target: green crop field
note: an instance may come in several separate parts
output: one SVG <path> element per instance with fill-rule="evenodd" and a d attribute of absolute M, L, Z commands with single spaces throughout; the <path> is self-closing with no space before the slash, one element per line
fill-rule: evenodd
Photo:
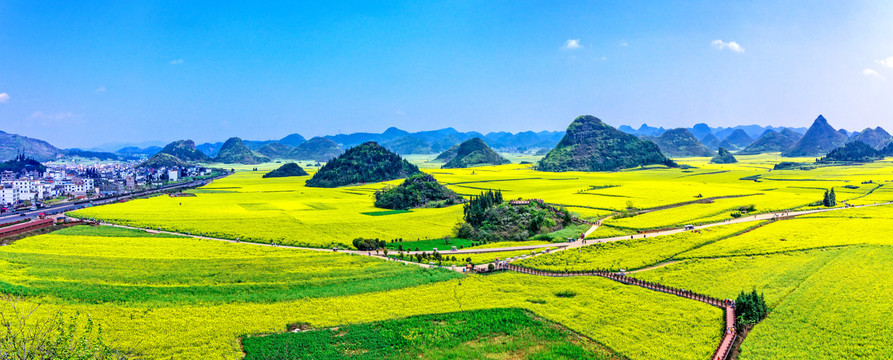
<path fill-rule="evenodd" d="M 559 358 L 706 359 L 713 353 L 723 331 L 722 310 L 702 303 L 596 277 L 547 277 L 508 273 L 477 275 L 452 271 L 449 266 L 513 258 L 514 264 L 552 271 L 603 269 L 638 270 L 630 275 L 727 299 L 752 288 L 764 294 L 772 313 L 749 334 L 742 345 L 740 359 L 799 358 L 890 358 L 884 335 L 893 330 L 884 322 L 890 286 L 883 275 L 890 270 L 892 205 L 842 209 L 847 204 L 871 204 L 893 199 L 885 183 L 893 180 L 891 162 L 797 170 L 770 171 L 775 160 L 773 155 L 740 156 L 738 164 L 714 165 L 703 159 L 685 159 L 692 169 L 645 168 L 606 173 L 544 173 L 519 164 L 446 170 L 431 162 L 431 156 L 410 158 L 452 190 L 468 196 L 499 188 L 506 199 L 540 199 L 602 224 L 583 247 L 530 256 L 532 250 L 450 255 L 451 246 L 492 248 L 541 244 L 578 236 L 592 224 L 584 224 L 549 234 L 531 234 L 529 241 L 478 243 L 456 238 L 456 229 L 463 217 L 463 205 L 395 212 L 373 207 L 373 191 L 400 181 L 326 189 L 304 187 L 305 177 L 262 179 L 263 171 L 242 171 L 193 191 L 194 197 L 156 197 L 74 211 L 73 215 L 131 226 L 241 240 L 235 243 L 109 227 L 78 227 L 21 240 L 0 248 L 0 291 L 16 296 L 21 307 L 39 306 L 34 314 L 80 312 L 99 324 L 114 347 L 131 351 L 138 358 L 267 358 L 271 349 L 284 347 L 317 358 L 334 354 L 394 358 L 423 354 L 431 358 Z M 402 249 L 431 252 L 436 247 L 446 258 L 439 270 L 351 254 L 248 244 L 243 242 L 349 249 L 356 237 L 383 239 L 392 257 Z M 656 237 L 639 231 L 726 220 L 741 207 L 754 206 L 756 213 L 823 208 L 816 203 L 831 186 L 836 190 L 839 210 L 801 216 L 790 220 L 731 223 Z M 462 321 L 482 323 L 477 331 L 451 336 Z M 543 345 L 531 349 L 532 335 L 547 331 Z M 287 333 L 293 324 L 305 324 L 316 331 Z M 501 328 L 506 318 L 524 326 Z M 614 242 L 595 242 L 595 238 L 624 237 Z M 381 328 L 394 329 L 395 333 L 371 334 Z M 432 337 L 404 336 L 434 331 Z M 382 348 L 382 342 L 400 345 Z"/>
<path fill-rule="evenodd" d="M 673 256 L 732 235 L 754 226 L 756 223 L 738 223 L 734 224 L 707 228 L 702 230 L 684 232 L 673 235 L 648 238 L 639 238 L 612 242 L 598 243 L 580 248 L 556 252 L 523 260 L 516 264 L 523 266 L 548 271 L 572 271 L 593 270 L 597 269 L 618 271 L 622 269 L 631 270 L 655 264 L 673 258 Z"/>
<path fill-rule="evenodd" d="M 548 359 L 622 359 L 607 348 L 585 337 L 575 334 L 560 326 L 537 317 L 531 313 L 517 309 L 493 309 L 466 312 L 416 316 L 404 319 L 383 321 L 377 323 L 340 326 L 336 328 L 244 338 L 243 342 L 247 359 L 341 359 L 345 358 L 394 359 L 448 359 L 513 358 Z"/>

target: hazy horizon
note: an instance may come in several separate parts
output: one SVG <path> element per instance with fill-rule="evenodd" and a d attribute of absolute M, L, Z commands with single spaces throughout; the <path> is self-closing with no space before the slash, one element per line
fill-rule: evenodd
<path fill-rule="evenodd" d="M 822 113 L 833 127 L 856 131 L 875 126 L 893 127 L 893 21 L 893 3 L 852 2 L 812 7 L 763 1 L 746 4 L 708 2 L 633 4 L 624 3 L 562 4 L 507 2 L 285 4 L 153 3 L 91 5 L 63 2 L 11 2 L 0 6 L 0 91 L 0 130 L 49 141 L 59 147 L 89 148 L 112 142 L 133 143 L 191 138 L 198 143 L 220 141 L 232 136 L 253 140 L 277 139 L 295 132 L 307 137 L 359 132 L 380 132 L 392 126 L 412 132 L 452 127 L 460 131 L 562 131 L 578 115 L 591 114 L 614 126 L 689 127 L 698 122 L 717 127 L 744 125 L 807 127 Z"/>

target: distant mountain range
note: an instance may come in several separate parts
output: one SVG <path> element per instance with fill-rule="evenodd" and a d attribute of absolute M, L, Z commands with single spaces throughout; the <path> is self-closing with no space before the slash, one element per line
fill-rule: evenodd
<path fill-rule="evenodd" d="M 363 132 L 323 136 L 307 141 L 301 134 L 290 134 L 278 140 L 245 140 L 241 142 L 251 152 L 272 158 L 326 161 L 339 155 L 347 149 L 366 142 L 373 141 L 400 155 L 441 153 L 469 139 L 479 138 L 494 150 L 502 152 L 522 152 L 530 150 L 543 154 L 554 148 L 565 135 L 564 131 L 491 132 L 486 134 L 475 132 L 461 132 L 451 128 L 427 131 L 411 132 L 392 127 L 380 133 Z M 664 153 L 673 157 L 696 156 L 709 156 L 691 137 L 696 139 L 708 149 L 714 151 L 721 147 L 746 154 L 781 151 L 790 156 L 807 156 L 822 155 L 844 143 L 859 140 L 878 150 L 891 142 L 891 136 L 881 128 L 868 128 L 860 132 L 848 132 L 842 129 L 835 130 L 829 126 L 816 130 L 824 140 L 811 136 L 801 139 L 808 129 L 802 128 L 747 125 L 724 128 L 700 123 L 686 129 L 690 137 L 678 129 L 661 139 L 668 129 L 643 124 L 637 128 L 622 124 L 617 130 L 656 142 Z M 85 150 L 77 149 L 59 149 L 45 141 L 0 131 L 0 161 L 12 159 L 21 152 L 40 161 L 74 156 L 107 160 L 145 159 L 161 152 L 164 144 L 156 141 L 133 143 L 116 142 Z M 221 142 L 197 144 L 194 148 L 209 158 L 215 158 L 225 143 Z M 802 142 L 800 149 L 793 149 L 798 142 Z M 248 154 L 240 148 L 239 153 Z M 248 157 L 242 156 L 243 160 L 249 161 Z"/>
<path fill-rule="evenodd" d="M 703 141 L 704 137 L 709 134 L 713 135 L 721 141 L 726 139 L 737 130 L 741 130 L 752 139 L 759 138 L 767 130 L 772 130 L 778 132 L 786 128 L 790 129 L 801 134 L 806 132 L 808 128 L 802 127 L 795 128 L 789 127 L 782 127 L 751 125 L 741 125 L 727 128 L 721 127 L 713 128 L 703 123 L 698 123 L 688 129 L 694 137 Z M 633 135 L 655 137 L 663 134 L 667 130 L 662 127 L 657 128 L 642 124 L 637 130 L 628 125 L 622 125 L 616 129 Z M 708 147 L 710 145 L 705 143 Z"/>

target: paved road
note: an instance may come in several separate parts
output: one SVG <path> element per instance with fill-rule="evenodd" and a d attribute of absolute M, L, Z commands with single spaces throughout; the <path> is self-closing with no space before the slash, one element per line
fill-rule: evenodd
<path fill-rule="evenodd" d="M 629 235 L 602 239 L 578 240 L 573 242 L 497 248 L 481 249 L 466 249 L 454 251 L 440 251 L 442 255 L 491 253 L 496 252 L 529 250 L 537 255 L 544 253 L 543 248 L 556 248 L 552 252 L 581 247 L 596 244 L 630 239 Z M 202 239 L 254 245 L 326 252 L 336 252 L 384 258 L 383 254 L 372 251 L 346 250 L 342 249 L 336 250 L 329 248 L 317 248 L 249 242 L 243 242 L 227 239 L 157 230 L 107 223 L 101 223 L 102 225 L 141 230 L 151 233 L 161 233 L 185 236 Z M 725 221 L 695 226 L 694 230 L 738 223 L 771 220 L 781 214 L 786 218 L 822 212 L 844 210 L 843 206 L 838 208 L 820 209 L 782 213 L 767 213 Z M 678 229 L 671 229 L 651 233 L 634 235 L 633 238 L 645 238 L 670 235 L 692 230 Z M 853 206 L 849 208 L 855 208 L 886 205 L 893 204 L 893 202 Z M 410 255 L 423 252 L 410 251 L 403 254 Z M 414 262 L 406 262 L 413 264 L 428 267 L 428 264 L 421 264 Z M 389 251 L 390 255 L 398 252 Z M 598 226 L 594 225 L 591 231 Z"/>

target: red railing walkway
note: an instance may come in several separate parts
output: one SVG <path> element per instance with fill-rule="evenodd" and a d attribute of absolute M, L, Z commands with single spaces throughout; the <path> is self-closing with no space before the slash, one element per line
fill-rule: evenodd
<path fill-rule="evenodd" d="M 629 277 L 623 274 L 619 274 L 614 272 L 597 270 L 565 272 L 553 272 L 531 269 L 506 263 L 498 263 L 494 269 L 513 271 L 532 275 L 556 277 L 585 276 L 599 276 L 630 285 L 642 287 L 650 290 L 662 292 L 701 302 L 724 309 L 725 331 L 722 339 L 711 359 L 716 360 L 724 360 L 728 358 L 737 335 L 734 311 L 734 301 L 719 299 L 687 290 L 675 288 L 656 283 Z"/>

